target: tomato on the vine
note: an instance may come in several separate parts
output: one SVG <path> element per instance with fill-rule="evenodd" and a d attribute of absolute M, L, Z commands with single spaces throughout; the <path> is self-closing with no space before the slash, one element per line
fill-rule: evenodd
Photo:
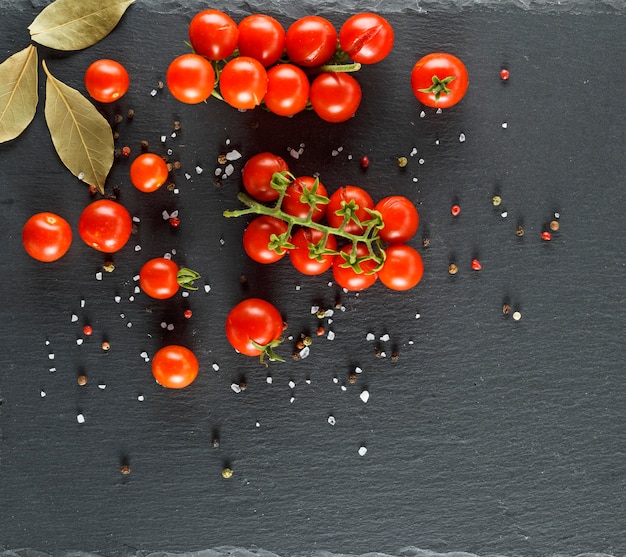
<path fill-rule="evenodd" d="M 348 244 L 341 249 L 339 254 L 334 257 L 332 268 L 333 276 L 336 282 L 342 287 L 348 290 L 355 291 L 363 290 L 369 287 L 375 283 L 377 279 L 377 275 L 376 270 L 377 264 L 374 259 L 369 258 L 371 254 L 366 244 L 361 242 L 357 244 L 356 253 L 356 262 L 358 270 L 349 265 L 349 261 L 346 259 L 353 250 L 353 244 Z M 344 253 L 345 257 L 340 254 Z"/>
<path fill-rule="evenodd" d="M 323 17 L 312 15 L 301 18 L 292 23 L 286 32 L 285 41 L 286 52 L 290 60 L 294 63 L 302 66 L 311 67 L 322 65 L 334 55 L 337 45 L 337 33 L 332 23 Z"/>
<path fill-rule="evenodd" d="M 288 172 L 289 168 L 285 160 L 279 156 L 269 152 L 261 152 L 248 159 L 243 168 L 242 173 L 242 179 L 244 187 L 249 195 L 259 201 L 272 201 L 278 198 L 279 192 L 271 186 L 271 181 L 275 172 Z"/>
<path fill-rule="evenodd" d="M 362 98 L 362 90 L 357 80 L 346 72 L 326 72 L 319 75 L 313 80 L 310 90 L 310 101 L 313 109 L 319 117 L 328 122 L 336 123 L 348 120 L 356 113 Z"/>
<path fill-rule="evenodd" d="M 127 71 L 119 62 L 108 59 L 101 59 L 93 62 L 87 69 L 84 76 L 85 86 L 90 96 L 97 101 L 105 103 L 111 103 L 122 97 L 127 92 L 130 83 L 130 79 Z"/>
<path fill-rule="evenodd" d="M 199 363 L 197 358 L 191 350 L 183 346 L 177 345 L 168 345 L 157 351 L 152 360 L 151 366 L 153 375 L 157 383 L 166 388 L 178 389 L 186 387 L 192 383 L 197 377 L 199 370 Z"/>
<path fill-rule="evenodd" d="M 169 174 L 167 165 L 163 158 L 153 153 L 143 153 L 133 160 L 130 167 L 130 178 L 133 185 L 139 190 L 145 192 L 153 192 L 160 188 L 167 180 Z"/>
<path fill-rule="evenodd" d="M 270 244 L 274 237 L 282 236 L 287 230 L 288 226 L 286 222 L 278 218 L 266 215 L 261 215 L 252 220 L 245 230 L 243 236 L 243 245 L 247 255 L 257 262 L 267 264 L 275 262 L 282 258 L 288 251 L 283 248 L 271 249 Z"/>
<path fill-rule="evenodd" d="M 72 231 L 70 225 L 65 219 L 51 212 L 43 212 L 32 215 L 26 222 L 22 230 L 22 243 L 25 250 L 30 256 L 39 261 L 46 262 L 51 262 L 60 259 L 70 248 L 72 241 Z"/>
<path fill-rule="evenodd" d="M 129 240 L 132 230 L 132 219 L 127 209 L 117 202 L 106 199 L 100 199 L 89 204 L 83 211 L 79 219 L 78 229 L 81 239 L 88 245 L 101 252 L 112 253 L 121 249 Z"/>
<path fill-rule="evenodd" d="M 307 76 L 302 69 L 295 65 L 291 64 L 277 64 L 267 71 L 268 84 L 266 93 L 263 100 L 269 111 L 280 116 L 292 116 L 306 108 L 309 98 L 310 84 Z"/>
<path fill-rule="evenodd" d="M 194 51 L 210 60 L 221 60 L 230 56 L 234 51 L 237 45 L 239 34 L 238 26 L 232 18 L 223 12 L 215 9 L 206 9 L 196 14 L 192 19 L 189 25 L 188 32 L 190 41 Z"/>
<path fill-rule="evenodd" d="M 391 24 L 378 14 L 365 12 L 353 15 L 345 21 L 340 30 L 339 37 L 341 49 L 349 55 L 354 62 L 365 64 L 370 64 L 378 62 L 385 58 L 392 49 L 394 41 L 394 33 Z"/>
<path fill-rule="evenodd" d="M 241 20 L 238 26 L 239 34 L 237 46 L 241 56 L 248 56 L 257 59 L 263 66 L 268 67 L 277 62 L 283 54 L 285 47 L 285 31 L 281 24 L 274 18 L 268 15 L 262 14 L 254 14 L 248 16 Z"/>
<path fill-rule="evenodd" d="M 372 218 L 371 214 L 367 211 L 375 209 L 373 200 L 367 191 L 360 187 L 348 185 L 339 188 L 331 195 L 326 211 L 326 218 L 330 226 L 337 228 L 341 227 L 349 211 L 360 222 L 356 222 L 352 217 L 347 221 L 343 229 L 347 233 L 358 234 L 362 233 L 364 229 L 362 223 Z M 342 214 L 337 214 L 338 210 Z"/>
<path fill-rule="evenodd" d="M 314 222 L 320 222 L 326 214 L 326 204 L 319 201 L 314 205 L 313 213 L 311 213 L 311 205 L 302 199 L 305 188 L 311 195 L 320 196 L 328 200 L 326 187 L 316 178 L 309 176 L 301 176 L 296 178 L 286 189 L 282 202 L 281 208 L 286 213 L 299 218 L 306 218 L 311 214 L 311 220 Z"/>
<path fill-rule="evenodd" d="M 181 102 L 188 104 L 196 104 L 204 101 L 210 96 L 213 91 L 215 83 L 215 72 L 213 66 L 205 57 L 192 53 L 188 53 L 180 56 L 174 59 L 168 67 L 166 74 L 166 81 L 168 89 L 174 98 Z"/>
<path fill-rule="evenodd" d="M 311 257 L 310 245 L 314 245 L 322 250 L 327 250 L 333 252 L 337 250 L 337 242 L 335 236 L 328 234 L 323 246 L 319 245 L 324 239 L 325 234 L 319 230 L 306 227 L 301 227 L 292 237 L 291 243 L 294 247 L 288 251 L 292 265 L 300 272 L 307 275 L 318 275 L 326 271 L 332 266 L 335 255 L 331 253 L 320 253 Z"/>
<path fill-rule="evenodd" d="M 448 108 L 458 103 L 466 93 L 469 82 L 467 69 L 461 60 L 452 54 L 440 52 L 435 52 L 422 57 L 413 67 L 411 75 L 411 86 L 414 94 L 421 103 L 427 106 L 437 108 Z"/>
<path fill-rule="evenodd" d="M 279 344 L 284 328 L 284 324 L 281 314 L 271 303 L 259 298 L 248 298 L 239 303 L 231 310 L 226 319 L 225 328 L 227 339 L 235 350 L 242 354 L 250 356 L 261 356 L 268 355 L 270 360 L 280 359 L 274 354 L 273 349 Z"/>
<path fill-rule="evenodd" d="M 230 106 L 240 109 L 252 109 L 259 105 L 263 99 L 267 90 L 268 84 L 267 72 L 259 61 L 250 57 L 239 56 L 227 62 L 220 73 L 220 91 L 223 98 Z"/>
<path fill-rule="evenodd" d="M 414 204 L 407 198 L 403 196 L 395 195 L 384 198 L 375 205 L 375 210 L 381 213 L 384 226 L 379 232 L 379 235 L 382 240 L 389 243 L 404 243 L 414 236 L 418 228 L 419 222 L 419 214 Z"/>
<path fill-rule="evenodd" d="M 167 299 L 173 297 L 178 291 L 181 286 L 190 289 L 196 289 L 193 285 L 195 280 L 199 278 L 199 274 L 185 267 L 180 268 L 177 264 L 170 259 L 163 257 L 158 257 L 147 261 L 142 267 L 139 274 L 139 280 L 140 288 L 149 296 L 156 299 Z"/>
<path fill-rule="evenodd" d="M 405 244 L 394 244 L 385 249 L 386 257 L 382 267 L 378 272 L 378 277 L 384 285 L 391 289 L 403 291 L 412 288 L 419 283 L 423 275 L 424 269 L 422 258 L 418 252 L 413 248 Z"/>

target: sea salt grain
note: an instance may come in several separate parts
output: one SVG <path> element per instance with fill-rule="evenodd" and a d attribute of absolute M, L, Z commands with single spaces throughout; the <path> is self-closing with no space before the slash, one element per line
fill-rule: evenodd
<path fill-rule="evenodd" d="M 359 456 L 363 457 L 367 453 L 367 449 L 365 446 L 361 446 L 358 451 Z"/>
<path fill-rule="evenodd" d="M 102 272 L 96 272 L 95 276 L 96 280 L 101 281 L 103 277 L 103 276 Z"/>
<path fill-rule="evenodd" d="M 459 142 L 465 142 L 466 138 L 465 134 L 463 133 L 462 132 L 459 136 Z"/>
<path fill-rule="evenodd" d="M 369 391 L 365 390 L 361 392 L 360 397 L 363 403 L 367 403 L 369 399 L 370 396 Z"/>
<path fill-rule="evenodd" d="M 231 388 L 236 394 L 241 393 L 241 388 L 239 384 L 237 383 L 233 383 L 231 384 Z"/>
<path fill-rule="evenodd" d="M 243 156 L 242 155 L 239 151 L 235 150 L 233 150 L 227 153 L 226 154 L 226 159 L 229 161 L 234 161 L 239 159 Z"/>
<path fill-rule="evenodd" d="M 370 332 L 371 333 L 367 333 L 366 338 L 367 341 L 372 341 L 376 338 L 374 334 Z"/>
<path fill-rule="evenodd" d="M 327 340 L 331 341 L 335 339 L 335 335 L 334 331 L 330 330 L 329 330 L 327 334 Z"/>
<path fill-rule="evenodd" d="M 77 322 L 79 318 L 78 317 L 76 314 L 72 314 L 71 318 L 71 322 Z"/>
<path fill-rule="evenodd" d="M 289 385 L 290 389 L 294 389 L 296 385 L 294 381 L 290 380 L 292 381 L 289 381 Z"/>
<path fill-rule="evenodd" d="M 328 417 L 328 423 L 332 426 L 334 426 L 336 423 L 336 419 L 332 415 Z"/>
<path fill-rule="evenodd" d="M 211 289 L 211 286 L 207 284 L 205 284 L 204 287 L 205 293 L 209 293 Z"/>
<path fill-rule="evenodd" d="M 85 418 L 83 414 L 78 414 L 76 418 L 78 423 L 81 424 L 83 424 L 85 422 Z"/>
<path fill-rule="evenodd" d="M 40 396 L 41 398 L 45 398 L 46 396 L 46 392 L 42 390 L 40 392 Z"/>
<path fill-rule="evenodd" d="M 380 337 L 380 339 L 381 341 L 386 342 L 390 340 L 390 338 L 389 334 L 385 334 Z"/>
<path fill-rule="evenodd" d="M 220 368 L 218 364 L 217 363 L 213 363 L 212 366 L 213 370 L 217 372 Z"/>

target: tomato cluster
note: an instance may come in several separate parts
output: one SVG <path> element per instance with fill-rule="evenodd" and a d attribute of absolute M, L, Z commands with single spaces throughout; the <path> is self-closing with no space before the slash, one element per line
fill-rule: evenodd
<path fill-rule="evenodd" d="M 294 21 L 286 30 L 278 20 L 266 14 L 251 14 L 237 24 L 228 14 L 215 9 L 204 9 L 192 18 L 188 31 L 193 53 L 179 56 L 170 63 L 165 77 L 169 91 L 178 101 L 194 104 L 204 101 L 213 93 L 237 109 L 253 109 L 262 103 L 272 113 L 283 116 L 292 116 L 310 106 L 322 119 L 331 122 L 343 122 L 354 115 L 361 101 L 362 93 L 359 82 L 347 72 L 357 71 L 361 64 L 378 63 L 387 56 L 393 47 L 394 37 L 393 29 L 387 20 L 376 14 L 367 12 L 355 14 L 346 20 L 338 33 L 332 23 L 321 16 L 309 15 Z"/>
<path fill-rule="evenodd" d="M 225 212 L 225 216 L 257 215 L 248 225 L 243 234 L 244 251 L 255 261 L 266 264 L 275 262 L 288 255 L 293 266 L 300 272 L 307 275 L 319 275 L 331 269 L 336 283 L 349 290 L 363 290 L 379 280 L 392 290 L 407 290 L 416 285 L 423 276 L 423 263 L 420 254 L 406 243 L 415 235 L 419 225 L 419 214 L 414 204 L 407 197 L 395 195 L 387 197 L 376 203 L 364 188 L 351 185 L 339 187 L 329 196 L 326 188 L 317 177 L 291 175 L 285 161 L 274 153 L 262 152 L 248 159 L 242 173 L 243 184 L 247 194 L 240 194 L 239 198 L 247 205 L 247 209 Z M 272 206 L 265 205 L 271 201 L 276 203 Z"/>

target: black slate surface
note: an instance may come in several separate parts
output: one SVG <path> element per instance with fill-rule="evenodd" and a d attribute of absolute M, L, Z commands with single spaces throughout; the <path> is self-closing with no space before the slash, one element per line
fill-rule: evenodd
<path fill-rule="evenodd" d="M 141 222 L 129 245 L 114 256 L 115 272 L 96 278 L 105 258 L 77 239 L 62 261 L 44 266 L 23 253 L 19 235 L 24 221 L 36 211 L 54 210 L 75 224 L 90 195 L 57 159 L 45 126 L 42 101 L 36 119 L 18 140 L 0 146 L 0 228 L 6 250 L 0 262 L 3 325 L 0 380 L 0 550 L 27 548 L 55 554 L 72 549 L 108 555 L 133 554 L 139 550 L 192 551 L 227 546 L 292 555 L 312 552 L 422 554 L 413 547 L 438 552 L 465 551 L 483 555 L 626 554 L 626 453 L 624 341 L 625 256 L 623 238 L 626 60 L 623 11 L 604 4 L 583 14 L 557 9 L 471 6 L 464 9 L 388 9 L 398 40 L 389 59 L 358 74 L 365 98 L 355 118 L 342 125 L 323 124 L 312 112 L 285 120 L 258 110 L 240 113 L 212 99 L 204 106 L 182 106 L 166 90 L 150 95 L 172 58 L 186 51 L 186 24 L 200 7 L 137 2 L 107 39 L 90 49 L 66 55 L 42 51 L 54 76 L 81 90 L 83 69 L 97 57 L 121 60 L 131 72 L 131 90 L 118 104 L 102 108 L 109 117 L 133 107 L 136 118 L 119 124 L 119 143 L 138 153 L 140 140 L 183 164 L 175 179 L 180 193 L 140 194 L 128 183 L 128 161 L 116 163 L 107 186 Z M 350 182 L 365 186 L 376 199 L 397 192 L 419 203 L 421 226 L 413 244 L 421 251 L 427 268 L 422 282 L 410 293 L 393 293 L 378 284 L 357 296 L 328 284 L 332 277 L 299 277 L 286 261 L 264 268 L 248 260 L 240 245 L 245 219 L 223 219 L 222 211 L 237 207 L 238 173 L 245 159 L 263 149 L 284 155 L 296 173 L 318 173 L 330 190 Z M 274 302 L 284 315 L 294 336 L 318 327 L 310 306 L 332 307 L 338 298 L 345 308 L 332 316 L 335 339 L 315 338 L 309 358 L 264 367 L 230 350 L 222 331 L 226 313 L 238 300 L 254 294 Z M 463 102 L 441 114 L 421 107 L 410 93 L 409 72 L 418 57 L 436 49 L 459 54 L 470 71 L 470 88 Z M 135 277 L 144 260 L 174 250 L 176 260 L 198 270 L 211 288 L 161 303 L 135 292 Z M 143 355 L 175 341 L 195 349 L 203 367 L 197 382 L 181 392 L 168 391 L 155 384 Z M 18 2 L 0 5 L 0 52 L 3 59 L 29 43 L 26 28 L 41 6 Z M 214 186 L 218 156 L 236 148 L 243 154 L 233 176 Z M 539 234 L 557 211 L 562 229 L 547 243 Z M 172 231 L 160 213 L 180 210 L 181 227 Z M 333 6 L 321 12 L 339 26 L 348 14 Z M 523 314 L 519 323 L 501 314 L 504 300 Z M 272 13 L 288 26 L 294 4 Z M 248 389 L 236 395 L 230 386 L 245 375 Z M 86 321 L 94 327 L 94 335 L 77 344 Z M 347 382 L 356 365 L 363 369 L 355 386 Z M 451 279 L 446 269 L 452 259 L 461 271 Z M 454 220 L 449 207 L 458 200 L 463 212 Z M 372 160 L 366 173 L 357 163 L 363 154 Z M 480 273 L 469 269 L 473 256 L 484 264 Z M 499 80 L 501 66 L 512 72 L 507 84 Z M 174 119 L 183 125 L 176 139 L 170 136 Z M 230 481 L 220 476 L 226 464 L 235 471 Z M 90 378 L 83 388 L 75 380 L 81 370 Z M 131 475 L 119 474 L 122 461 L 130 462 Z M 398 155 L 410 159 L 405 170 L 396 165 Z M 527 234 L 520 240 L 514 230 L 521 221 Z M 287 150 L 305 145 L 297 161 Z M 366 405 L 358 397 L 363 388 L 372 394 Z M 495 192 L 504 200 L 499 208 L 490 203 Z M 194 309 L 191 321 L 181 317 L 186 307 Z M 431 238 L 428 250 L 421 247 L 422 234 Z M 112 344 L 107 353 L 99 347 L 104 338 Z M 219 449 L 210 442 L 219 433 Z"/>

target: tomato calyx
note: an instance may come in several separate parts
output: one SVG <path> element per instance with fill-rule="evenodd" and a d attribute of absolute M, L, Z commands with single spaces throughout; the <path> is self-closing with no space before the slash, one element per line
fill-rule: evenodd
<path fill-rule="evenodd" d="M 436 75 L 432 75 L 432 85 L 428 88 L 419 89 L 420 92 L 428 94 L 430 93 L 434 94 L 435 100 L 438 101 L 442 95 L 447 95 L 451 93 L 451 89 L 447 85 L 452 82 L 457 77 L 453 75 L 447 77 L 442 80 Z"/>
<path fill-rule="evenodd" d="M 284 339 L 280 338 L 272 341 L 264 345 L 262 345 L 250 338 L 250 342 L 254 347 L 260 351 L 259 358 L 261 363 L 267 367 L 268 367 L 268 363 L 265 360 L 265 356 L 271 362 L 275 361 L 284 362 L 286 361 L 281 357 L 273 350 L 278 346 L 282 344 Z"/>
<path fill-rule="evenodd" d="M 198 290 L 198 287 L 194 286 L 194 282 L 202 276 L 197 272 L 191 269 L 185 267 L 181 267 L 178 271 L 176 276 L 178 284 L 182 287 L 189 290 Z"/>

